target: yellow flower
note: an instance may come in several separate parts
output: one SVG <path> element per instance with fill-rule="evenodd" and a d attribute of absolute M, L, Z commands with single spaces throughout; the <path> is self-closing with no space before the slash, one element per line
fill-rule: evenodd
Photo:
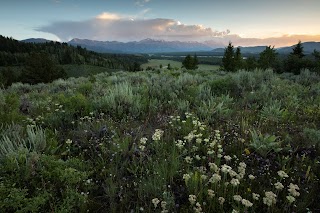
<path fill-rule="evenodd" d="M 251 152 L 250 151 L 247 147 L 245 150 L 244 150 L 246 155 L 250 155 Z"/>

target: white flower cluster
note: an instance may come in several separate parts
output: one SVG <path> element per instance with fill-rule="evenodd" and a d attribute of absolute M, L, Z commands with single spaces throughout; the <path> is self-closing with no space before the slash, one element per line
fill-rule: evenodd
<path fill-rule="evenodd" d="M 215 173 L 215 175 L 214 173 L 210 179 L 209 178 L 209 183 L 216 183 L 220 181 L 221 181 L 221 176 L 219 174 Z"/>
<path fill-rule="evenodd" d="M 282 190 L 284 187 L 282 183 L 280 182 L 278 182 L 274 184 L 275 188 L 278 190 Z"/>
<path fill-rule="evenodd" d="M 179 148 L 177 149 L 181 149 L 180 150 L 184 148 L 185 144 L 185 141 L 179 140 L 178 139 L 175 143 L 175 145 Z"/>
<path fill-rule="evenodd" d="M 214 191 L 211 189 L 209 189 L 207 190 L 209 198 L 213 198 L 215 195 Z"/>
<path fill-rule="evenodd" d="M 143 151 L 145 150 L 145 146 L 148 139 L 144 137 L 140 139 L 139 148 L 142 152 Z"/>
<path fill-rule="evenodd" d="M 154 208 L 158 208 L 157 207 L 160 202 L 161 201 L 157 198 L 153 198 L 155 199 L 152 199 L 152 202 L 154 206 Z"/>
<path fill-rule="evenodd" d="M 194 205 L 196 202 L 196 195 L 189 195 L 189 198 L 188 199 L 191 205 Z"/>
<path fill-rule="evenodd" d="M 259 194 L 253 193 L 252 194 L 252 198 L 255 200 L 259 200 L 260 196 Z"/>
<path fill-rule="evenodd" d="M 289 177 L 287 173 L 281 170 L 277 172 L 280 177 L 281 178 L 285 178 Z"/>
<path fill-rule="evenodd" d="M 200 203 L 198 202 L 197 202 L 194 208 L 195 213 L 202 213 L 202 208 Z"/>
<path fill-rule="evenodd" d="M 185 181 L 185 182 L 189 182 L 187 181 L 191 178 L 190 174 L 185 174 L 184 173 L 183 178 Z"/>
<path fill-rule="evenodd" d="M 276 197 L 278 196 L 271 191 L 267 191 L 269 192 L 265 192 L 265 197 L 263 199 L 263 203 L 268 206 L 272 206 L 272 205 L 276 204 L 276 200 L 277 202 Z"/>
<path fill-rule="evenodd" d="M 235 201 L 240 202 L 242 201 L 242 197 L 239 195 L 234 195 L 233 198 Z"/>
<path fill-rule="evenodd" d="M 290 188 L 288 190 L 290 194 L 291 195 L 295 197 L 301 196 L 300 195 L 300 193 L 296 190 L 299 190 L 299 187 L 295 184 L 289 183 L 291 184 L 287 187 Z"/>
<path fill-rule="evenodd" d="M 152 137 L 153 140 L 156 141 L 160 141 L 162 136 L 163 136 L 164 131 L 160 129 L 156 129 Z"/>
<path fill-rule="evenodd" d="M 168 213 L 169 211 L 167 209 L 167 202 L 165 201 L 161 201 L 161 204 L 160 201 L 158 198 L 154 198 L 153 200 L 152 198 L 152 203 L 154 206 L 155 209 L 156 207 L 157 209 L 159 202 L 162 209 L 161 213 Z"/>

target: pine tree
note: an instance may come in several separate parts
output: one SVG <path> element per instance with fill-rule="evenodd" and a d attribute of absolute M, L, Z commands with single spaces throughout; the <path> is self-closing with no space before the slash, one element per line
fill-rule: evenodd
<path fill-rule="evenodd" d="M 301 41 L 299 41 L 297 45 L 293 48 L 291 53 L 289 54 L 292 55 L 297 56 L 298 58 L 302 58 L 306 55 L 303 54 L 303 47 L 301 43 Z"/>
<path fill-rule="evenodd" d="M 221 69 L 226 71 L 230 71 L 232 72 L 236 71 L 234 56 L 234 47 L 230 41 L 229 44 L 225 50 L 224 55 L 222 60 L 222 64 Z"/>
<path fill-rule="evenodd" d="M 242 69 L 243 67 L 243 58 L 241 54 L 241 51 L 239 47 L 237 47 L 236 52 L 234 57 L 235 69 L 238 70 Z"/>
<path fill-rule="evenodd" d="M 258 67 L 258 64 L 255 57 L 251 56 L 247 58 L 245 62 L 245 69 L 249 71 L 252 71 Z"/>
<path fill-rule="evenodd" d="M 194 70 L 198 68 L 198 59 L 196 55 L 196 53 L 193 58 L 191 55 L 187 55 L 183 61 L 182 63 L 183 67 L 189 70 Z"/>
<path fill-rule="evenodd" d="M 265 50 L 264 51 L 260 53 L 258 63 L 260 68 L 265 70 L 270 68 L 274 68 L 275 62 L 276 62 L 277 54 L 275 49 L 273 48 L 275 47 L 267 46 Z"/>

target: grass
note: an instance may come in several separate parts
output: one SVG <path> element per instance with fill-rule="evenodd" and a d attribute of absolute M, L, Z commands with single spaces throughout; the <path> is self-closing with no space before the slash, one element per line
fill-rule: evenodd
<path fill-rule="evenodd" d="M 241 71 L 235 73 L 215 72 L 208 70 L 172 70 L 163 69 L 153 71 L 100 73 L 92 77 L 61 79 L 48 84 L 31 85 L 16 83 L 6 89 L 0 89 L 0 212 L 109 212 L 271 212 L 275 213 L 290 212 L 318 212 L 320 208 L 318 191 L 320 182 L 320 128 L 320 75 L 304 71 L 298 76 L 287 74 L 275 74 L 271 70 Z"/>
<path fill-rule="evenodd" d="M 141 65 L 141 66 L 144 70 L 148 67 L 155 68 L 155 69 L 159 69 L 161 64 L 164 67 L 162 68 L 167 68 L 167 67 L 169 63 L 172 68 L 176 68 L 180 69 L 182 65 L 182 63 L 177 61 L 170 60 L 154 59 L 150 59 L 148 63 L 144 64 Z M 207 71 L 214 71 L 219 69 L 219 66 L 217 65 L 212 65 L 202 64 L 197 65 L 199 66 L 198 70 Z"/>
<path fill-rule="evenodd" d="M 113 69 L 102 67 L 90 65 L 63 65 L 63 67 L 65 70 L 69 78 L 70 77 L 87 77 L 90 75 L 94 75 L 105 72 L 114 72 L 115 70 Z"/>

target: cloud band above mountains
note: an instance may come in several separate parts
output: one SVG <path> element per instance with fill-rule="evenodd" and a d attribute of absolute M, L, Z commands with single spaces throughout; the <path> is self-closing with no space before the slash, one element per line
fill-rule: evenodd
<path fill-rule="evenodd" d="M 39 31 L 54 34 L 63 41 L 68 41 L 74 38 L 78 38 L 103 41 L 137 41 L 148 38 L 160 40 L 177 41 L 193 41 L 204 42 L 212 47 L 219 46 L 226 46 L 230 40 L 236 46 L 248 46 L 269 45 L 273 45 L 277 47 L 292 45 L 298 42 L 298 40 L 305 41 L 320 41 L 320 35 L 285 35 L 280 37 L 266 38 L 244 38 L 234 34 L 230 34 L 229 30 L 223 31 L 219 31 L 200 25 L 189 25 L 183 24 L 178 21 L 171 19 L 158 18 L 156 19 L 135 19 L 131 17 L 110 13 L 103 13 L 92 19 L 84 21 L 71 21 L 55 22 L 45 26 L 40 27 L 35 31 Z"/>
<path fill-rule="evenodd" d="M 188 25 L 182 24 L 178 21 L 171 19 L 164 19 L 160 18 L 156 19 L 135 19 L 128 17 L 123 17 L 119 15 L 110 13 L 103 13 L 95 18 L 84 21 L 71 21 L 57 22 L 35 29 L 38 31 L 50 33 L 55 35 L 64 41 L 74 38 L 81 38 L 105 41 L 105 40 L 128 41 L 139 40 L 147 38 L 157 39 L 190 41 L 201 40 L 201 41 L 208 40 L 214 37 L 227 35 L 230 30 L 222 31 L 217 31 L 210 28 L 203 27 L 202 25 Z"/>

